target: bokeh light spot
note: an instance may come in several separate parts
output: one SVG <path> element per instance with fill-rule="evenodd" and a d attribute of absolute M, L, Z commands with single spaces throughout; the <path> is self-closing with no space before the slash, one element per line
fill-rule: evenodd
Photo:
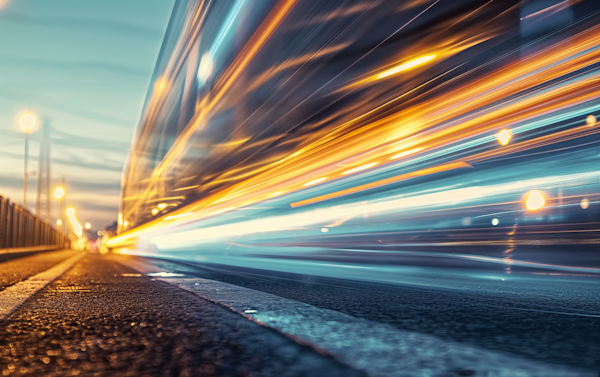
<path fill-rule="evenodd" d="M 545 202 L 544 198 L 540 192 L 536 190 L 531 190 L 526 196 L 526 207 L 530 210 L 536 210 L 544 206 Z"/>

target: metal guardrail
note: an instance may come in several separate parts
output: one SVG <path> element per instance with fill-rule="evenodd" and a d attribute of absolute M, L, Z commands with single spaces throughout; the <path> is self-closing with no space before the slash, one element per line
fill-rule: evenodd
<path fill-rule="evenodd" d="M 0 195 L 0 250 L 5 249 L 23 248 L 45 246 L 63 246 L 68 240 L 67 236 L 54 228 L 48 223 L 39 219 L 27 210 L 5 198 Z"/>

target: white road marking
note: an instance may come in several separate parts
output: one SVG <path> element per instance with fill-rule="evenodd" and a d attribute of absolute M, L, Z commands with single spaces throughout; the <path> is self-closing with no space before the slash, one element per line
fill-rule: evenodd
<path fill-rule="evenodd" d="M 392 326 L 362 319 L 331 310 L 323 309 L 270 294 L 221 282 L 194 277 L 156 278 L 193 293 L 205 299 L 222 305 L 249 319 L 290 336 L 298 342 L 309 345 L 333 355 L 346 364 L 364 371 L 373 377 L 458 375 L 475 371 L 477 376 L 500 377 L 518 376 L 523 377 L 551 376 L 556 377 L 595 376 L 597 374 L 531 360 L 517 356 L 443 340 L 434 336 L 413 332 L 400 330 Z M 145 274 L 164 270 L 138 258 L 117 259 L 117 261 Z"/>
<path fill-rule="evenodd" d="M 13 285 L 0 292 L 0 321 L 7 318 L 33 295 L 37 292 L 45 287 L 65 272 L 81 259 L 87 253 L 80 252 L 47 270 L 31 277 L 26 280 Z"/>

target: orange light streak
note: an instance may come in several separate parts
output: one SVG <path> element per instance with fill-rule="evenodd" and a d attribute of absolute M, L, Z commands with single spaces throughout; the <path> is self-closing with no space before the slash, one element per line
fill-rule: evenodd
<path fill-rule="evenodd" d="M 400 182 L 412 178 L 460 168 L 471 167 L 468 163 L 462 162 L 457 162 L 424 169 L 377 181 L 347 189 L 297 202 L 289 204 L 294 208 L 327 200 L 363 191 L 382 186 Z"/>
<path fill-rule="evenodd" d="M 441 94 L 433 95 L 426 93 L 409 100 L 406 107 L 385 117 L 372 120 L 377 114 L 391 109 L 394 99 L 341 124 L 332 131 L 305 145 L 298 151 L 268 166 L 244 172 L 248 178 L 181 209 L 182 213 L 192 208 L 200 208 L 189 218 L 198 219 L 209 213 L 233 206 L 239 208 L 240 203 L 257 203 L 280 191 L 290 193 L 304 189 L 303 185 L 320 176 L 329 176 L 328 181 L 341 178 L 349 166 L 338 166 L 341 161 L 353 159 L 353 165 L 366 165 L 378 161 L 397 162 L 389 159 L 413 150 L 430 150 L 442 148 L 469 138 L 490 133 L 503 127 L 511 127 L 518 123 L 535 119 L 599 97 L 598 79 L 588 80 L 574 80 L 534 91 L 529 89 L 555 81 L 565 75 L 600 62 L 600 51 L 586 51 L 598 45 L 600 38 L 600 28 L 596 26 L 546 48 L 525 59 L 508 64 L 484 76 Z M 405 174 L 380 181 L 293 203 L 293 207 L 309 204 L 418 176 L 461 167 L 468 167 L 471 163 L 588 135 L 598 132 L 597 124 L 587 125 L 473 155 L 454 162 Z M 243 59 L 232 68 L 232 72 L 219 90 L 220 96 L 231 86 L 233 75 L 249 61 Z M 157 223 L 152 222 L 117 237 L 122 240 L 149 229 Z M 172 149 L 155 172 L 160 173 L 176 152 Z M 198 114 L 207 116 L 206 108 Z M 365 160 L 355 158 L 363 153 Z M 278 14 L 288 12 L 282 7 Z M 279 23 L 275 17 L 268 22 Z M 206 106 L 216 106 L 212 100 Z M 182 140 L 175 148 L 182 148 Z M 293 2 L 288 0 L 287 4 L 290 8 Z"/>

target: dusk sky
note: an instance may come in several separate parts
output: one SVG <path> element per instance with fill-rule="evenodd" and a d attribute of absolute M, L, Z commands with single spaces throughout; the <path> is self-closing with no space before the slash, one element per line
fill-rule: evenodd
<path fill-rule="evenodd" d="M 170 0 L 113 0 L 91 1 L 69 0 L 0 0 L 0 193 L 15 202 L 23 203 L 23 176 L 24 134 L 19 132 L 18 119 L 23 112 L 30 111 L 41 120 L 47 117 L 51 119 L 51 184 L 54 188 L 64 177 L 66 181 L 67 205 L 75 206 L 80 222 L 91 222 L 94 229 L 100 229 L 117 219 L 122 168 L 127 155 L 133 132 L 138 122 L 143 103 L 174 1 Z M 30 134 L 29 172 L 37 171 L 40 133 Z M 33 174 L 29 180 L 27 205 L 31 212 L 35 210 L 37 174 Z M 52 217 L 57 212 L 52 202 Z"/>

